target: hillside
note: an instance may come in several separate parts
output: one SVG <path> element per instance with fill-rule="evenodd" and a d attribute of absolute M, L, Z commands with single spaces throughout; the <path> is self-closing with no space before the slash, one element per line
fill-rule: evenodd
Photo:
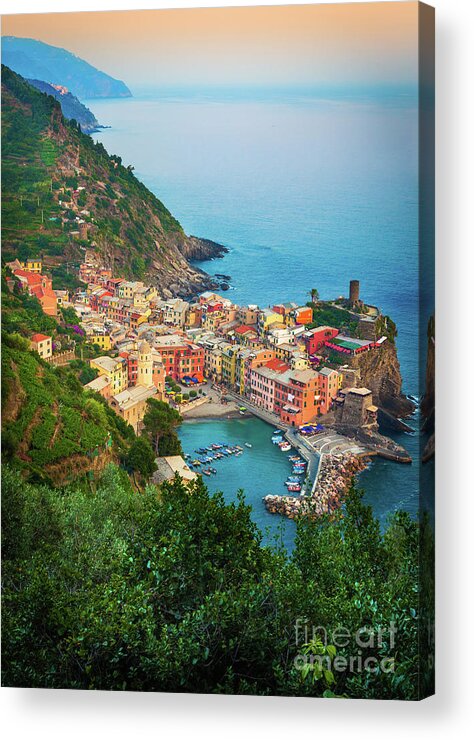
<path fill-rule="evenodd" d="M 41 80 L 32 79 L 28 79 L 27 82 L 40 91 L 55 98 L 60 103 L 63 116 L 68 120 L 74 119 L 80 124 L 81 130 L 85 133 L 92 133 L 101 128 L 99 123 L 92 112 L 64 87 L 58 86 L 54 86 Z"/>
<path fill-rule="evenodd" d="M 179 223 L 166 208 L 133 174 L 133 166 L 124 167 L 119 156 L 109 156 L 104 147 L 79 130 L 77 125 L 63 118 L 59 102 L 39 92 L 8 68 L 2 67 L 2 163 L 3 185 L 2 218 L 3 223 L 2 242 L 4 259 L 43 255 L 46 267 L 64 284 L 69 265 L 78 266 L 83 259 L 85 248 L 94 249 L 116 274 L 140 279 L 145 276 L 159 288 L 163 296 L 190 295 L 212 286 L 211 278 L 200 270 L 190 267 L 182 253 L 189 247 L 195 251 L 195 240 L 187 237 Z M 80 232 L 79 220 L 85 224 Z"/>
<path fill-rule="evenodd" d="M 37 79 L 67 87 L 76 97 L 84 98 L 131 97 L 131 92 L 123 81 L 115 79 L 109 75 L 99 70 L 67 50 L 44 43 L 35 39 L 4 36 L 2 40 L 2 63 L 9 67 L 23 77 Z"/>
<path fill-rule="evenodd" d="M 27 478 L 38 481 L 44 481 L 56 486 L 63 485 L 82 476 L 99 474 L 107 464 L 117 459 L 118 449 L 134 437 L 134 433 L 101 399 L 83 391 L 82 387 L 73 373 L 67 370 L 50 366 L 29 350 L 29 341 L 18 334 L 4 334 L 2 338 L 2 445 L 4 462 L 11 462 Z"/>

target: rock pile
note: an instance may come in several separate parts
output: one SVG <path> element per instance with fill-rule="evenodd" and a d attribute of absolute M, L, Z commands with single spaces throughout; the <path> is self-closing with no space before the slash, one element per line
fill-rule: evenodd
<path fill-rule="evenodd" d="M 367 459 L 348 453 L 338 456 L 325 455 L 320 462 L 320 468 L 317 483 L 311 495 L 298 497 L 279 495 L 266 495 L 263 500 L 268 511 L 286 516 L 292 519 L 301 516 L 311 516 L 316 517 L 333 511 L 340 507 L 353 476 L 362 471 L 367 465 Z"/>

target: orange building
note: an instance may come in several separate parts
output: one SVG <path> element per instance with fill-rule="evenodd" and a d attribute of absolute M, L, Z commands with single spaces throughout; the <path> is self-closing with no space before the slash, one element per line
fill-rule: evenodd
<path fill-rule="evenodd" d="M 337 395 L 340 387 L 340 375 L 337 371 L 325 368 L 320 372 L 309 369 L 292 369 L 279 359 L 274 359 L 259 367 L 250 370 L 249 396 L 254 403 L 264 409 L 275 413 L 284 423 L 294 427 L 298 427 L 327 412 L 331 407 L 333 398 Z"/>
<path fill-rule="evenodd" d="M 16 269 L 14 273 L 23 288 L 27 290 L 29 294 L 36 297 L 39 301 L 45 314 L 52 316 L 57 316 L 57 297 L 52 288 L 52 279 L 44 275 L 35 273 L 21 269 Z"/>
<path fill-rule="evenodd" d="M 202 382 L 204 378 L 204 349 L 181 336 L 177 334 L 156 337 L 155 342 L 155 347 L 161 356 L 166 375 L 173 377 L 174 380 L 180 381 L 185 377 L 196 378 L 197 382 Z"/>
<path fill-rule="evenodd" d="M 295 318 L 295 323 L 298 325 L 303 325 L 311 323 L 313 319 L 313 315 L 312 308 L 304 306 L 306 307 L 300 307 L 296 309 L 294 314 Z"/>

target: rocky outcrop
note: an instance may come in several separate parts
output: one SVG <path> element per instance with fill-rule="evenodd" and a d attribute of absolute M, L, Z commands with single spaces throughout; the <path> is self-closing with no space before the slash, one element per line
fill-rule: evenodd
<path fill-rule="evenodd" d="M 181 246 L 181 252 L 187 261 L 203 261 L 217 258 L 221 258 L 229 251 L 228 248 L 211 240 L 194 236 L 188 236 Z"/>
<path fill-rule="evenodd" d="M 393 417 L 406 417 L 412 414 L 415 409 L 415 404 L 402 393 L 402 378 L 395 344 L 386 340 L 379 348 L 353 357 L 348 364 L 359 369 L 361 377 L 360 385 L 372 389 L 374 403 Z"/>

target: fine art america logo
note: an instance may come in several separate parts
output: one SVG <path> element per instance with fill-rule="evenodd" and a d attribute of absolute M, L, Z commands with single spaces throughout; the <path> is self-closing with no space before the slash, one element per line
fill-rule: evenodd
<path fill-rule="evenodd" d="M 348 671 L 352 673 L 373 672 L 393 673 L 395 669 L 394 655 L 396 627 L 395 622 L 391 621 L 389 626 L 376 629 L 364 626 L 353 632 L 342 626 L 329 630 L 320 625 L 316 626 L 308 624 L 306 620 L 298 618 L 295 624 L 295 641 L 298 651 L 294 661 L 295 668 L 302 672 L 304 677 L 309 671 L 317 671 L 325 676 Z M 386 654 L 382 657 L 374 653 L 382 649 Z M 344 654 L 338 654 L 341 649 Z"/>

